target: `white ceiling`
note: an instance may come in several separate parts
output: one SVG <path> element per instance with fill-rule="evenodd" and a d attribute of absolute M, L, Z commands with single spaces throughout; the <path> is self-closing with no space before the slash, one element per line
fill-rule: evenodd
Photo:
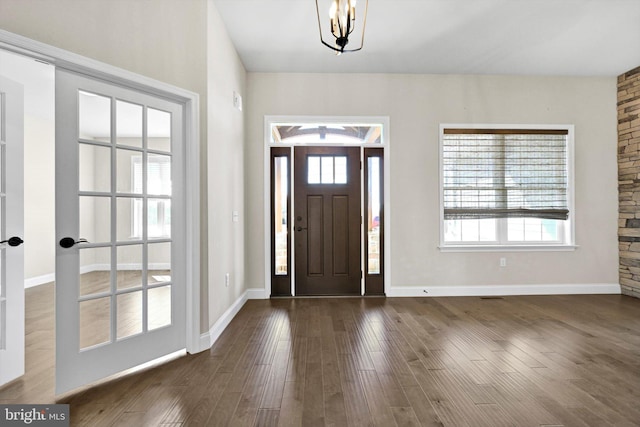
<path fill-rule="evenodd" d="M 640 65 L 640 0 L 370 0 L 363 51 L 337 56 L 319 42 L 315 0 L 214 0 L 231 38 L 247 70 L 251 72 L 338 72 L 375 73 L 479 74 L 616 76 Z M 358 0 L 359 13 L 366 0 Z"/>

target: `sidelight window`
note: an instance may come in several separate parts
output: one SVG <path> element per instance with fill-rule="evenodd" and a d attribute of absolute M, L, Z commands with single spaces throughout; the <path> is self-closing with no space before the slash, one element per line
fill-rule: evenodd
<path fill-rule="evenodd" d="M 384 151 L 379 148 L 364 148 L 364 176 L 366 189 L 364 193 L 365 211 L 365 247 L 366 251 L 365 264 L 365 288 L 368 295 L 384 294 L 384 282 L 383 278 L 384 270 Z"/>
<path fill-rule="evenodd" d="M 291 159 L 290 148 L 280 148 L 271 149 L 271 227 L 271 269 L 272 295 L 283 296 L 291 295 L 291 237 L 289 230 L 291 211 Z"/>

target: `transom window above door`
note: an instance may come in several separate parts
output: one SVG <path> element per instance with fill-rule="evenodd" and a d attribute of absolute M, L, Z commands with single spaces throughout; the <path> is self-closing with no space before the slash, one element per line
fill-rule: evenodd
<path fill-rule="evenodd" d="M 347 144 L 382 144 L 383 140 L 382 124 L 313 123 L 296 124 L 288 123 L 270 123 L 271 143 L 312 144 L 324 143 Z"/>

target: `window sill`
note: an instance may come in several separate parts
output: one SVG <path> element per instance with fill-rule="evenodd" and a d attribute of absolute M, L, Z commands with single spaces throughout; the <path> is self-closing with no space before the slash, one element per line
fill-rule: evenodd
<path fill-rule="evenodd" d="M 579 248 L 579 245 L 567 245 L 440 245 L 438 247 L 441 252 L 528 252 L 545 252 L 568 251 L 574 251 Z"/>

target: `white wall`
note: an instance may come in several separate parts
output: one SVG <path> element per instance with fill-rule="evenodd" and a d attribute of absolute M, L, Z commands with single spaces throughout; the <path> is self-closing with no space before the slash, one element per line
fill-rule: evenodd
<path fill-rule="evenodd" d="M 246 231 L 252 242 L 247 248 L 247 282 L 250 287 L 265 286 L 264 223 L 264 193 L 263 124 L 265 115 L 365 115 L 390 117 L 391 245 L 386 252 L 391 258 L 391 287 L 418 289 L 429 286 L 460 286 L 546 284 L 551 285 L 593 284 L 618 284 L 617 247 L 616 78 L 522 77 L 508 76 L 313 74 L 272 74 L 250 73 L 248 77 L 247 97 L 250 101 L 247 118 L 246 209 L 250 213 Z M 579 249 L 569 252 L 445 253 L 439 251 L 439 203 L 438 128 L 440 123 L 547 124 L 575 124 L 576 238 Z M 499 257 L 507 257 L 507 267 L 499 268 Z"/>
<path fill-rule="evenodd" d="M 54 108 L 54 70 L 51 66 L 8 52 L 0 51 L 0 74 L 23 85 L 24 89 L 25 126 L 24 135 L 24 229 L 25 283 L 29 286 L 53 280 L 55 255 L 54 176 Z"/>
<path fill-rule="evenodd" d="M 208 250 L 209 268 L 208 272 L 209 290 L 208 301 L 209 327 L 213 326 L 224 313 L 245 291 L 245 259 L 244 227 L 246 216 L 246 210 L 244 206 L 244 156 L 244 112 L 233 107 L 233 95 L 234 91 L 244 97 L 245 92 L 246 72 L 228 36 L 219 14 L 210 0 L 208 18 L 208 100 L 209 122 L 207 151 L 208 165 L 208 211 L 207 222 L 209 241 Z M 225 287 L 225 273 L 230 274 L 230 285 Z M 234 211 L 238 213 L 238 222 L 232 222 L 232 215 Z"/>

